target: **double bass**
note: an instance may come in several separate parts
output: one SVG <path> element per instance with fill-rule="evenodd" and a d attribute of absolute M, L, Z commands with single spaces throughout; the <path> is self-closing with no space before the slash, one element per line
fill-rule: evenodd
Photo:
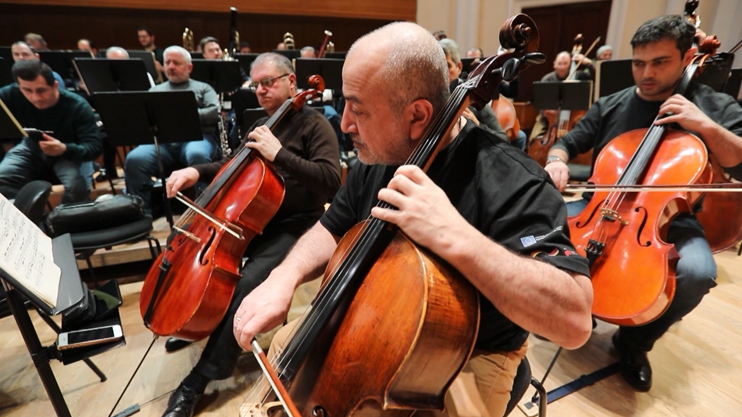
<path fill-rule="evenodd" d="M 444 394 L 471 354 L 479 320 L 478 296 L 473 286 L 450 266 L 413 242 L 395 227 L 376 218 L 370 218 L 351 229 L 341 240 L 327 267 L 322 288 L 276 364 L 278 380 L 288 387 L 289 398 L 296 410 L 295 416 L 409 416 L 419 409 L 443 409 Z M 517 15 L 506 22 L 500 34 L 501 43 L 516 48 L 516 52 L 489 58 L 479 65 L 467 81 L 456 88 L 442 110 L 436 114 L 407 162 L 427 170 L 465 109 L 471 104 L 481 109 L 494 95 L 502 79 L 511 80 L 530 63 L 544 62 L 543 54 L 535 52 L 538 45 L 537 30 L 532 20 L 524 15 Z M 261 415 L 262 404 L 247 402 L 241 410 L 242 415 Z M 389 204 L 381 202 L 377 206 L 391 208 Z M 343 381 L 353 381 L 349 388 Z"/>
<path fill-rule="evenodd" d="M 568 219 L 572 241 L 579 252 L 590 261 L 594 295 L 593 314 L 604 321 L 621 325 L 643 325 L 660 316 L 669 306 L 675 291 L 675 265 L 678 255 L 673 245 L 665 241 L 670 221 L 681 212 L 689 213 L 703 193 L 689 189 L 639 193 L 612 191 L 596 192 L 587 206 L 581 213 Z M 709 184 L 712 178 L 705 144 L 693 134 L 671 130 L 664 125 L 653 125 L 649 128 L 630 131 L 618 136 L 606 145 L 597 157 L 594 170 L 589 182 L 596 184 L 613 184 L 617 187 L 630 187 L 638 184 L 652 186 Z M 702 62 L 697 60 L 687 66 L 674 94 L 684 94 L 689 88 Z"/>
<path fill-rule="evenodd" d="M 176 232 L 150 269 L 141 291 L 140 310 L 145 325 L 156 335 L 177 337 L 186 340 L 197 341 L 210 335 L 225 315 L 240 276 L 239 268 L 244 251 L 252 238 L 261 232 L 278 210 L 284 198 L 283 180 L 272 165 L 263 159 L 258 152 L 243 146 L 228 163 L 222 167 L 211 184 L 193 204 L 184 200 L 190 207 L 174 227 Z M 308 99 L 321 97 L 325 82 L 317 75 L 310 77 L 309 82 L 314 88 L 305 91 L 286 101 L 265 123 L 272 130 L 286 115 L 299 110 Z"/>

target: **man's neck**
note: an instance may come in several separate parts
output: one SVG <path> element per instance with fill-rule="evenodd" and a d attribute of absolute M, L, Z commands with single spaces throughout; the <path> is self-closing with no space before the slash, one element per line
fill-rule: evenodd
<path fill-rule="evenodd" d="M 153 42 L 152 44 L 149 45 L 144 47 L 144 50 L 152 52 L 153 51 L 157 48 L 156 47 Z"/>

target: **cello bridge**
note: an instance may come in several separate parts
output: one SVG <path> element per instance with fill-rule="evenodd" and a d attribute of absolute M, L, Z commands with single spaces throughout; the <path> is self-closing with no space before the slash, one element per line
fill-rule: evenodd
<path fill-rule="evenodd" d="M 628 221 L 624 220 L 620 214 L 616 211 L 611 209 L 602 208 L 601 213 L 604 218 L 609 221 L 615 221 L 617 220 L 624 226 L 628 225 Z"/>
<path fill-rule="evenodd" d="M 239 410 L 240 414 L 240 417 L 270 417 L 283 408 L 281 402 L 275 401 L 274 402 L 262 403 L 249 403 L 247 402 L 243 403 Z"/>

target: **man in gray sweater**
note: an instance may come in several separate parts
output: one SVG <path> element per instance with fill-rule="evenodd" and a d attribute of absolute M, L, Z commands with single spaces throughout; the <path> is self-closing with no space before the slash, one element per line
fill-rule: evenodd
<path fill-rule="evenodd" d="M 218 103 L 217 95 L 213 88 L 205 83 L 190 79 L 192 65 L 190 53 L 181 47 L 171 46 L 164 51 L 165 69 L 168 81 L 151 88 L 150 91 L 171 91 L 190 90 L 194 92 L 204 139 L 198 141 L 164 144 L 160 144 L 160 152 L 164 170 L 169 171 L 177 165 L 190 166 L 212 162 L 219 158 L 219 147 L 217 141 Z M 128 154 L 125 163 L 125 176 L 127 193 L 140 196 L 145 204 L 145 211 L 151 214 L 150 197 L 153 176 L 159 176 L 159 171 L 155 145 L 140 145 Z M 206 184 L 196 184 L 197 193 L 205 188 Z"/>

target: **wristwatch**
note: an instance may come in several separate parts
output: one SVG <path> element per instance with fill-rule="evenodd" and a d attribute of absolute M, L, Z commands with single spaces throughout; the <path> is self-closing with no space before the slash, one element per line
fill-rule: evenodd
<path fill-rule="evenodd" d="M 565 163 L 566 165 L 566 162 L 560 157 L 556 155 L 552 155 L 547 157 L 546 164 L 547 165 L 553 162 L 559 161 Z"/>

